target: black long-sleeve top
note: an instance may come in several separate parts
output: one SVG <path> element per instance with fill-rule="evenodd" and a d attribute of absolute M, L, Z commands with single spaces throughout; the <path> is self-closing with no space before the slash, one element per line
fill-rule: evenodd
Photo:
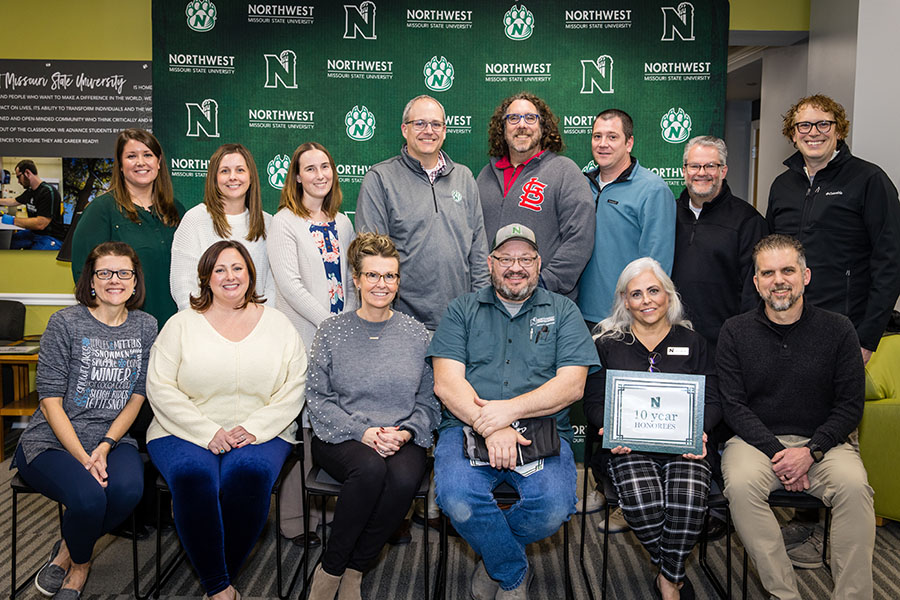
<path fill-rule="evenodd" d="M 647 371 L 649 354 L 654 351 L 661 355 L 656 365 L 660 372 L 705 375 L 706 379 L 705 389 L 704 430 L 708 432 L 721 421 L 722 415 L 713 357 L 708 354 L 706 340 L 696 332 L 681 326 L 672 326 L 666 337 L 651 351 L 640 342 L 627 334 L 625 339 L 597 338 L 595 342 L 602 368 L 587 377 L 584 396 L 584 411 L 590 427 L 596 429 L 603 428 L 607 369 L 639 371 Z"/>
<path fill-rule="evenodd" d="M 865 375 L 856 331 L 847 317 L 804 303 L 801 318 L 789 326 L 777 326 L 766 317 L 763 302 L 757 309 L 729 319 L 721 330 L 717 352 L 717 372 L 726 422 L 735 434 L 770 457 L 785 448 L 776 435 L 798 435 L 807 437 L 824 452 L 845 441 L 862 419 L 865 390 Z"/>

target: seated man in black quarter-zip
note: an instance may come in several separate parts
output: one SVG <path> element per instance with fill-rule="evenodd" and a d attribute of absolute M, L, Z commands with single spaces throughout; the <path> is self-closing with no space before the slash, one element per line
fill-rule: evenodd
<path fill-rule="evenodd" d="M 856 332 L 848 318 L 805 302 L 805 288 L 816 275 L 807 267 L 802 244 L 794 238 L 774 233 L 760 241 L 754 249 L 755 285 L 763 301 L 756 309 L 729 319 L 721 329 L 717 354 L 717 371 L 725 421 L 736 435 L 727 441 L 722 458 L 722 471 L 735 527 L 769 595 L 780 600 L 801 600 L 794 571 L 777 521 L 766 501 L 771 490 L 806 491 L 832 507 L 831 561 L 834 584 L 833 598 L 871 599 L 873 595 L 872 559 L 875 536 L 874 494 L 859 453 L 856 430 L 863 413 L 865 383 L 864 369 Z"/>

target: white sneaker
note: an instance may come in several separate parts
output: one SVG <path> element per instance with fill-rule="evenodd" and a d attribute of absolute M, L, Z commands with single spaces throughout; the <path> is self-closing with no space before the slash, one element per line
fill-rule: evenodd
<path fill-rule="evenodd" d="M 608 533 L 613 534 L 628 531 L 630 528 L 624 517 L 624 516 L 620 507 L 616 507 L 610 514 L 609 519 L 609 528 Z M 605 524 L 603 520 L 601 520 L 598 526 L 598 531 L 604 531 Z"/>
<path fill-rule="evenodd" d="M 577 512 L 584 514 L 591 514 L 597 512 L 603 508 L 606 502 L 604 494 L 600 490 L 596 489 L 589 493 L 585 499 L 579 499 L 577 506 Z"/>

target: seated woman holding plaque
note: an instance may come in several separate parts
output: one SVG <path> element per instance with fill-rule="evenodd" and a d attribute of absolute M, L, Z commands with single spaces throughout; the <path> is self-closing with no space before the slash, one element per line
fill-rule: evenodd
<path fill-rule="evenodd" d="M 627 265 L 618 279 L 612 314 L 597 325 L 593 333 L 602 368 L 587 378 L 584 399 L 584 409 L 589 425 L 603 433 L 607 369 L 706 375 L 704 431 L 710 431 L 722 418 L 717 394 L 713 357 L 709 356 L 705 341 L 684 318 L 682 304 L 673 284 L 655 259 L 644 257 Z M 656 597 L 668 599 L 694 598 L 693 588 L 686 576 L 684 563 L 702 531 L 712 471 L 705 458 L 707 434 L 703 433 L 703 453 L 681 455 L 633 451 L 625 446 L 614 447 L 604 461 L 619 497 L 619 503 L 626 521 L 649 553 L 652 562 L 660 568 L 652 583 Z"/>

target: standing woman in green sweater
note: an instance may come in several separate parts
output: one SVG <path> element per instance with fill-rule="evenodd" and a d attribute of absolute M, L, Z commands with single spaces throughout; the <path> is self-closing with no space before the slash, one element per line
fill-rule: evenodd
<path fill-rule="evenodd" d="M 161 146 L 153 134 L 141 129 L 126 129 L 119 133 L 116 143 L 115 160 L 110 189 L 87 206 L 73 235 L 72 266 L 74 280 L 78 280 L 81 269 L 88 254 L 99 243 L 107 241 L 124 241 L 134 248 L 144 268 L 146 295 L 143 310 L 155 317 L 160 328 L 177 310 L 169 289 L 169 269 L 171 261 L 171 249 L 174 233 L 184 212 L 183 207 L 174 200 L 172 184 Z"/>

